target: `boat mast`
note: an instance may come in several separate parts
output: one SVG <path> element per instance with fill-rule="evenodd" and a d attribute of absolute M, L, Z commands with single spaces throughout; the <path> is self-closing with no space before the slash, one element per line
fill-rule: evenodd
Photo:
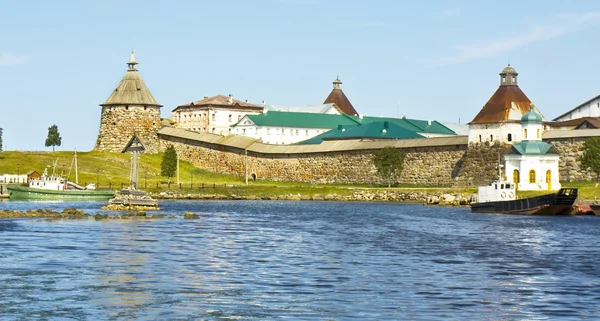
<path fill-rule="evenodd" d="M 77 158 L 77 154 L 76 147 L 74 153 L 75 170 L 75 183 L 78 184 L 78 175 Z"/>

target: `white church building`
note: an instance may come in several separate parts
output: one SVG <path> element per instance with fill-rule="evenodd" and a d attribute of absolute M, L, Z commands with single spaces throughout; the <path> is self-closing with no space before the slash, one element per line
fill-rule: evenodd
<path fill-rule="evenodd" d="M 559 181 L 559 155 L 557 151 L 551 144 L 543 142 L 541 138 L 543 130 L 543 117 L 532 107 L 529 112 L 522 116 L 521 121 L 521 129 L 519 134 L 523 141 L 514 144 L 509 152 L 504 155 L 505 163 L 505 175 L 509 181 L 514 182 L 519 190 L 556 190 L 560 189 L 561 185 Z"/>

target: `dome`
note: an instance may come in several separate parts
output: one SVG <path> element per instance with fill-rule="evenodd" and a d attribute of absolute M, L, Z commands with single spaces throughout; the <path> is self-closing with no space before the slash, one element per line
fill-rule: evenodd
<path fill-rule="evenodd" d="M 533 105 L 531 105 L 530 111 L 522 116 L 521 121 L 523 124 L 528 123 L 536 123 L 541 124 L 543 120 L 541 114 L 536 111 Z"/>
<path fill-rule="evenodd" d="M 516 70 L 512 67 L 510 65 L 510 64 L 502 70 L 501 74 L 517 74 Z"/>

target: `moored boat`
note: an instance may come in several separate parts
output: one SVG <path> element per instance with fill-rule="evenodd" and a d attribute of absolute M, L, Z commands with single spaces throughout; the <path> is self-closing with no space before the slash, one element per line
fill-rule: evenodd
<path fill-rule="evenodd" d="M 114 196 L 114 192 L 111 190 L 71 189 L 51 189 L 14 185 L 7 185 L 10 200 L 108 200 Z"/>
<path fill-rule="evenodd" d="M 476 203 L 471 204 L 471 212 L 488 213 L 517 214 L 550 215 L 571 215 L 573 206 L 578 196 L 578 192 L 577 188 L 562 188 L 554 193 L 522 199 L 516 199 L 516 187 L 513 183 L 501 181 L 493 182 L 490 186 L 479 187 L 478 195 L 478 199 Z"/>
<path fill-rule="evenodd" d="M 52 168 L 52 174 L 49 175 L 46 168 L 40 178 L 29 180 L 28 186 L 10 184 L 6 186 L 10 200 L 108 200 L 114 196 L 114 191 L 110 190 L 96 190 L 94 184 L 90 184 L 85 187 L 80 186 L 76 183 L 71 182 L 64 178 L 55 174 L 56 161 Z M 73 161 L 75 165 L 75 172 L 77 178 L 77 171 L 76 152 Z"/>

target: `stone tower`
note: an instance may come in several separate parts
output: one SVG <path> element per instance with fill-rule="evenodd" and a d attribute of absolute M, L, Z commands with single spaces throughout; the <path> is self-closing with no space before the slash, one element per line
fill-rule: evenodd
<path fill-rule="evenodd" d="M 121 152 L 135 133 L 145 146 L 148 152 L 155 153 L 159 151 L 159 141 L 157 133 L 161 126 L 160 111 L 162 105 L 158 104 L 143 81 L 136 68 L 137 63 L 133 51 L 128 62 L 128 70 L 120 82 L 105 102 L 99 106 L 102 106 L 100 127 L 95 150 L 115 152 Z"/>

